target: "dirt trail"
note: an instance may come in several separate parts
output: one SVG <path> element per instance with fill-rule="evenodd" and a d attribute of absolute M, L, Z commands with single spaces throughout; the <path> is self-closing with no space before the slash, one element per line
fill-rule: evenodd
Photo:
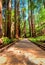
<path fill-rule="evenodd" d="M 1 60 L 5 62 L 3 63 L 0 62 L 0 65 L 45 65 L 45 51 L 44 51 L 40 48 L 34 44 L 32 43 L 27 39 L 22 39 L 24 40 L 21 40 L 17 42 L 13 45 L 4 51 L 5 52 L 0 53 L 0 57 L 3 57 L 1 58 L 0 59 L 3 59 L 4 57 L 5 61 L 3 60 Z"/>

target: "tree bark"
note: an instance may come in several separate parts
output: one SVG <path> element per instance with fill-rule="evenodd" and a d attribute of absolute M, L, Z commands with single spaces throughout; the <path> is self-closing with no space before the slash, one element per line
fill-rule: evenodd
<path fill-rule="evenodd" d="M 7 19 L 7 37 L 11 38 L 11 5 L 10 7 L 11 3 L 11 0 L 10 0 L 7 6 L 7 12 L 8 10 Z"/>
<path fill-rule="evenodd" d="M 19 38 L 20 36 L 20 23 L 19 16 L 20 18 L 19 6 L 20 0 L 17 4 L 16 2 L 16 38 Z"/>
<path fill-rule="evenodd" d="M 31 7 L 31 37 L 35 37 L 35 27 L 33 15 L 33 11 Z M 31 2 L 33 0 L 30 0 L 30 4 Z"/>
<path fill-rule="evenodd" d="M 29 7 L 30 3 L 30 1 L 28 1 L 28 16 L 29 28 L 29 36 L 31 36 L 31 16 Z"/>
<path fill-rule="evenodd" d="M 14 27 L 14 37 L 16 37 L 16 0 L 13 2 L 15 2 L 14 7 L 15 5 L 14 12 L 14 20 L 15 18 Z"/>
<path fill-rule="evenodd" d="M 2 0 L 0 0 L 0 37 L 2 37 Z"/>
<path fill-rule="evenodd" d="M 26 39 L 26 21 L 24 21 L 24 36 Z"/>

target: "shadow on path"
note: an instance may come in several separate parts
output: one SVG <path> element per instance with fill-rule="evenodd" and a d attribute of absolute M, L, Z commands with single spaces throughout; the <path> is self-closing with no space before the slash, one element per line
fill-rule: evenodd
<path fill-rule="evenodd" d="M 6 56 L 7 60 L 4 64 L 0 64 L 1 65 L 45 65 L 45 52 L 34 44 L 27 40 L 28 39 L 24 39 L 22 40 L 21 40 L 17 42 L 11 46 L 3 52 L 2 52 L 0 56 Z M 2 57 L 2 59 L 3 59 L 3 58 Z"/>
<path fill-rule="evenodd" d="M 11 52 L 9 52 L 8 54 L 7 52 L 7 57 L 8 59 L 6 63 L 3 65 L 36 65 L 36 64 L 28 60 L 29 59 L 24 57 L 26 56 L 23 55 L 19 56 L 21 55 L 16 55 Z"/>

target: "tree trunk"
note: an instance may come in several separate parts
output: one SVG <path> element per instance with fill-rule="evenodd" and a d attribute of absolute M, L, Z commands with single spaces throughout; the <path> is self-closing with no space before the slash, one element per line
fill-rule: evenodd
<path fill-rule="evenodd" d="M 24 21 L 24 36 L 26 39 L 26 21 Z"/>
<path fill-rule="evenodd" d="M 31 10 L 31 37 L 35 37 L 35 27 L 34 23 L 33 12 L 32 7 Z M 31 2 L 33 0 L 30 0 L 30 4 Z"/>
<path fill-rule="evenodd" d="M 19 5 L 18 4 L 16 0 L 16 39 L 17 38 L 19 38 L 19 34 L 18 25 L 18 9 Z M 18 5 L 18 7 L 17 6 Z"/>
<path fill-rule="evenodd" d="M 14 7 L 15 5 L 14 12 L 14 17 L 15 21 L 14 26 L 14 36 L 16 39 L 16 8 L 17 10 L 16 5 L 16 0 L 15 1 Z"/>
<path fill-rule="evenodd" d="M 45 9 L 45 2 L 43 2 L 44 6 Z"/>
<path fill-rule="evenodd" d="M 31 36 L 31 16 L 29 7 L 30 3 L 30 1 L 28 1 L 28 16 L 29 28 L 29 36 Z"/>
<path fill-rule="evenodd" d="M 19 16 L 20 18 L 19 14 L 20 16 L 19 8 L 19 4 L 20 0 L 17 4 L 16 2 L 16 38 L 19 38 L 20 36 L 20 23 Z"/>
<path fill-rule="evenodd" d="M 36 35 L 35 31 L 35 27 L 33 15 L 32 10 L 31 9 L 31 37 L 35 37 Z"/>
<path fill-rule="evenodd" d="M 3 36 L 5 36 L 6 38 L 7 34 L 7 15 L 6 10 L 8 9 L 4 7 L 7 6 L 6 3 L 8 1 L 4 1 L 3 5 L 2 3 L 2 7 L 4 10 L 3 9 L 4 13 L 4 17 L 5 17 L 3 21 Z"/>
<path fill-rule="evenodd" d="M 2 37 L 2 0 L 0 0 L 0 37 Z"/>
<path fill-rule="evenodd" d="M 32 11 L 31 9 L 31 11 L 31 37 L 33 37 L 33 21 L 32 14 L 33 16 Z"/>
<path fill-rule="evenodd" d="M 7 16 L 7 37 L 11 38 L 11 5 L 10 7 L 11 3 L 11 0 L 10 0 L 7 6 L 8 13 Z"/>

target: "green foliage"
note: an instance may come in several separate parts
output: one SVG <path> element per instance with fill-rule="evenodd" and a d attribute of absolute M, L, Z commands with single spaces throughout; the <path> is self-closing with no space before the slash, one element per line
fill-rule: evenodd
<path fill-rule="evenodd" d="M 33 1 L 32 1 L 29 8 L 32 10 L 33 10 L 37 7 L 36 4 L 35 5 Z"/>
<path fill-rule="evenodd" d="M 41 22 L 41 23 L 45 22 L 45 9 L 43 5 L 42 5 L 37 15 L 36 13 L 35 15 L 37 23 L 37 24 Z"/>
<path fill-rule="evenodd" d="M 39 14 L 39 16 L 40 22 L 45 21 L 45 8 L 41 7 Z"/>
<path fill-rule="evenodd" d="M 37 0 L 37 3 L 42 3 L 42 0 Z"/>
<path fill-rule="evenodd" d="M 37 15 L 36 14 L 36 19 L 35 24 L 36 22 L 35 30 L 36 28 L 36 34 L 39 35 L 41 34 L 42 36 L 42 32 L 41 32 L 45 27 L 45 9 L 43 5 L 42 5 Z"/>
<path fill-rule="evenodd" d="M 42 30 L 44 27 L 45 29 L 45 24 L 42 25 L 36 28 L 37 33 L 38 32 Z"/>
<path fill-rule="evenodd" d="M 14 18 L 14 10 L 15 9 L 11 10 L 11 20 L 13 23 L 15 19 Z"/>
<path fill-rule="evenodd" d="M 40 37 L 33 38 L 29 38 L 29 40 L 35 43 L 41 44 L 40 43 L 40 42 L 44 42 L 45 40 L 45 36 L 38 36 Z"/>
<path fill-rule="evenodd" d="M 22 7 L 22 12 L 25 12 L 26 10 L 25 6 L 23 9 Z"/>
<path fill-rule="evenodd" d="M 3 42 L 3 45 L 6 45 L 11 43 L 13 41 L 7 37 L 3 37 L 1 38 Z"/>
<path fill-rule="evenodd" d="M 29 3 L 28 8 L 31 10 L 35 10 L 33 9 L 37 8 L 37 3 L 33 2 L 35 1 L 29 0 L 28 0 L 28 4 L 30 1 L 30 5 Z"/>

